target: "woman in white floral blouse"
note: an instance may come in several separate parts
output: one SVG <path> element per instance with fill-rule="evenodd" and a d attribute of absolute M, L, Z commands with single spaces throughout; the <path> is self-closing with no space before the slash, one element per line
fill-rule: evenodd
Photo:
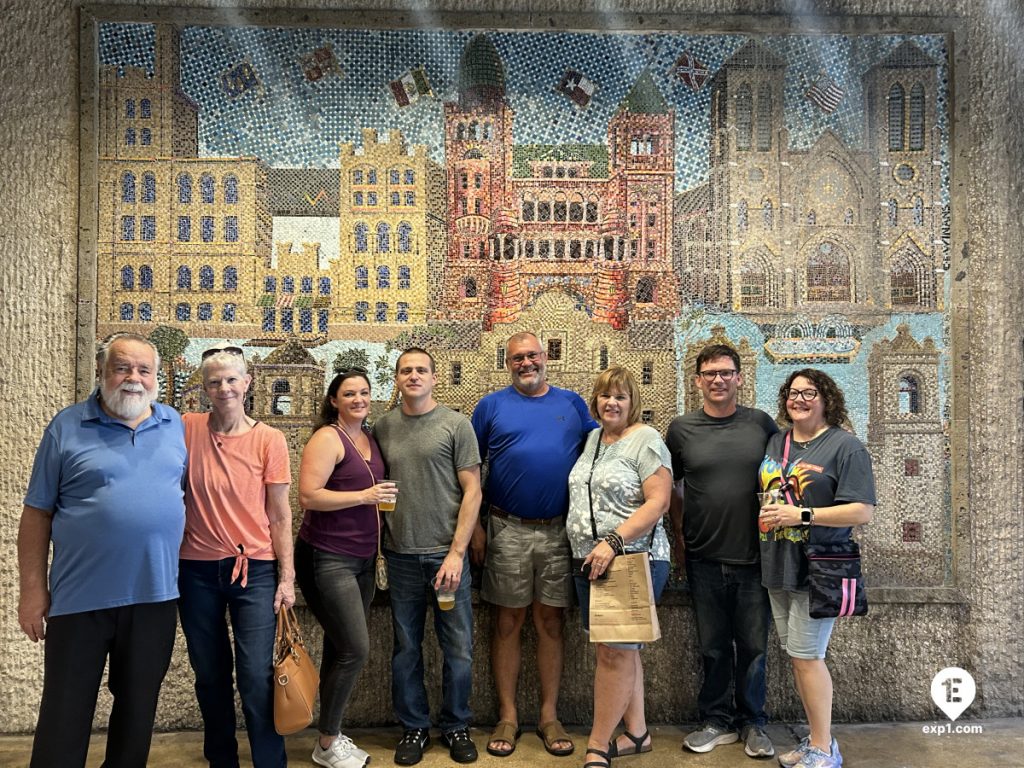
<path fill-rule="evenodd" d="M 669 574 L 670 550 L 662 519 L 668 508 L 672 484 L 670 454 L 657 430 L 640 423 L 641 406 L 639 391 L 631 372 L 615 365 L 599 374 L 588 405 L 602 428 L 591 432 L 581 456 L 569 476 L 570 506 L 566 525 L 575 563 L 583 561 L 582 570 L 575 568 L 574 577 L 580 602 L 584 629 L 589 632 L 590 581 L 601 577 L 617 554 L 624 552 L 650 552 L 655 595 L 659 597 Z M 644 711 L 644 682 L 639 643 L 598 643 L 594 690 L 594 716 L 584 767 L 601 768 L 610 765 L 611 758 L 651 751 L 652 746 Z M 624 721 L 625 732 L 611 740 L 619 721 Z"/>

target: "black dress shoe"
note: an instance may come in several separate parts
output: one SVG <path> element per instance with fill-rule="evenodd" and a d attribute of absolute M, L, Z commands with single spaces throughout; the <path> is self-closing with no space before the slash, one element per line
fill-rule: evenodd
<path fill-rule="evenodd" d="M 478 757 L 477 749 L 470 737 L 468 728 L 463 728 L 451 732 L 442 734 L 442 739 L 449 748 L 450 756 L 452 760 L 458 763 L 468 763 L 475 762 Z"/>
<path fill-rule="evenodd" d="M 428 729 L 406 729 L 395 751 L 394 762 L 399 765 L 411 766 L 419 763 L 422 759 L 424 750 L 430 746 L 430 738 Z"/>

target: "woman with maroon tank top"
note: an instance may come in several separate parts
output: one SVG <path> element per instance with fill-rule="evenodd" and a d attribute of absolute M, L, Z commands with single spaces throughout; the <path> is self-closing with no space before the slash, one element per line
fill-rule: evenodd
<path fill-rule="evenodd" d="M 351 368 L 341 372 L 330 382 L 314 432 L 304 449 L 299 472 L 299 496 L 304 515 L 295 549 L 296 577 L 308 605 L 324 630 L 320 691 L 319 737 L 312 754 L 313 762 L 328 768 L 363 768 L 369 755 L 340 732 L 343 716 L 356 681 L 366 661 L 369 647 L 366 617 L 374 591 L 374 564 L 381 527 L 377 505 L 394 499 L 397 486 L 384 480 L 385 469 L 379 448 L 364 424 L 370 407 L 370 385 L 365 369 Z"/>

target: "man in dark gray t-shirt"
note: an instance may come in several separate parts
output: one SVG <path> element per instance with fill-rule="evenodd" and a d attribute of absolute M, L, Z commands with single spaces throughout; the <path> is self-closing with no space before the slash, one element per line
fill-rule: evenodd
<path fill-rule="evenodd" d="M 766 693 L 765 666 L 770 612 L 767 593 L 762 587 L 757 522 L 757 473 L 769 437 L 779 430 L 767 412 L 738 405 L 738 389 L 743 383 L 739 357 L 729 345 L 710 345 L 697 356 L 695 380 L 705 399 L 701 409 L 673 419 L 666 436 L 677 486 L 670 508 L 677 566 L 684 564 L 693 602 L 705 677 L 697 701 L 702 726 L 686 736 L 682 746 L 699 754 L 743 738 L 747 755 L 758 758 L 771 757 L 775 750 L 764 730 L 767 720 L 764 707 Z"/>

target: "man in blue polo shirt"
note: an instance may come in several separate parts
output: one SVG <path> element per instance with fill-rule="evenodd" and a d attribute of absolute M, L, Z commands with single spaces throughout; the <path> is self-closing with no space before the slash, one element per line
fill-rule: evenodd
<path fill-rule="evenodd" d="M 481 597 L 496 606 L 490 659 L 499 706 L 499 720 L 486 749 L 495 756 L 508 756 L 514 751 L 519 730 L 516 694 L 521 658 L 521 631 L 530 606 L 538 638 L 537 663 L 541 692 L 538 732 L 549 754 L 560 756 L 571 754 L 575 746 L 557 718 L 557 703 L 563 664 L 563 613 L 570 604 L 570 550 L 564 527 L 568 503 L 568 475 L 579 456 L 587 433 L 596 426 L 583 399 L 576 393 L 549 385 L 546 380 L 546 353 L 534 333 L 515 333 L 507 343 L 505 360 L 513 385 L 483 397 L 475 408 L 471 420 L 479 442 L 481 458 L 489 464 L 484 496 L 489 505 L 488 533 L 479 526 L 471 547 L 477 561 L 486 549 Z"/>
<path fill-rule="evenodd" d="M 98 688 L 109 655 L 108 687 L 113 695 L 104 766 L 108 768 L 143 768 L 147 763 L 159 690 L 170 661 L 175 636 L 178 554 L 184 527 L 183 480 L 186 457 L 183 429 L 178 413 L 156 402 L 159 355 L 150 341 L 136 334 L 118 334 L 101 346 L 96 357 L 100 386 L 87 400 L 64 409 L 47 426 L 36 456 L 23 510 L 18 539 L 20 583 L 19 624 L 33 642 L 45 639 L 44 686 L 30 767 L 85 766 Z M 47 555 L 52 540 L 53 558 L 47 579 Z"/>

